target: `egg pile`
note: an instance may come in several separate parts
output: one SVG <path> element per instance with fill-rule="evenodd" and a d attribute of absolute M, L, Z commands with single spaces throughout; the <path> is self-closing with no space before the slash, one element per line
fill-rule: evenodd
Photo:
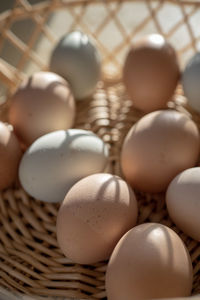
<path fill-rule="evenodd" d="M 21 185 L 27 193 L 38 201 L 60 203 L 56 227 L 58 244 L 64 254 L 75 263 L 90 264 L 109 259 L 106 275 L 106 289 L 108 300 L 137 300 L 161 298 L 184 297 L 191 295 L 193 276 L 191 259 L 186 247 L 181 239 L 172 229 L 158 223 L 148 223 L 137 225 L 138 211 L 138 200 L 134 191 L 153 193 L 166 192 L 166 204 L 169 215 L 178 228 L 195 240 L 200 241 L 200 169 L 197 165 L 200 149 L 199 129 L 189 115 L 168 108 L 168 102 L 172 100 L 178 83 L 181 77 L 184 93 L 188 100 L 188 106 L 200 113 L 199 87 L 200 83 L 200 53 L 194 56 L 181 74 L 175 50 L 161 35 L 151 34 L 136 41 L 131 47 L 125 59 L 122 77 L 127 93 L 135 108 L 144 112 L 144 116 L 132 126 L 122 145 L 120 160 L 123 178 L 106 172 L 109 159 L 109 150 L 104 141 L 91 131 L 73 128 L 76 112 L 76 101 L 82 101 L 92 95 L 101 76 L 101 64 L 100 55 L 94 43 L 86 34 L 76 31 L 64 36 L 53 50 L 50 59 L 48 72 L 40 71 L 25 79 L 12 96 L 8 116 L 9 124 L 0 122 L 0 190 L 11 187 L 18 176 Z"/>

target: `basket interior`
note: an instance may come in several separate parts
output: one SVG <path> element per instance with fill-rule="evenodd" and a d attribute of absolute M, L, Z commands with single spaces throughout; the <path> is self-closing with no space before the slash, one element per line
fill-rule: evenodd
<path fill-rule="evenodd" d="M 48 70 L 48 60 L 53 47 L 64 33 L 78 29 L 87 33 L 95 40 L 101 53 L 103 73 L 102 80 L 98 85 L 95 94 L 89 99 L 77 103 L 77 111 L 75 127 L 91 130 L 99 135 L 107 144 L 110 149 L 110 157 L 108 171 L 114 174 L 122 175 L 120 171 L 119 158 L 123 139 L 132 125 L 141 117 L 142 113 L 133 108 L 121 81 L 121 70 L 126 53 L 131 43 L 144 34 L 159 32 L 164 35 L 176 49 L 179 56 L 181 67 L 200 47 L 200 4 L 196 1 L 107 1 L 93 0 L 67 1 L 37 1 L 17 0 L 12 10 L 2 12 L 0 16 L 1 35 L 0 40 L 0 54 L 1 106 L 1 119 L 6 121 L 6 112 L 9 106 L 9 96 L 16 88 L 24 77 L 38 70 Z M 106 262 L 88 266 L 82 266 L 74 263 L 63 256 L 57 244 L 55 231 L 55 227 L 58 204 L 46 204 L 31 198 L 22 190 L 17 181 L 14 187 L 0 193 L 0 286 L 4 289 L 39 299 L 45 298 L 54 299 L 106 299 L 104 281 L 106 266 Z M 166 210 L 164 194 L 149 194 L 136 192 L 139 203 L 139 215 L 138 224 L 149 221 L 162 223 L 172 228 L 179 233 L 190 251 L 194 268 L 194 275 L 193 294 L 200 293 L 200 248 L 199 243 L 186 236 L 176 228 L 169 218 Z M 188 107 L 179 85 L 174 96 L 176 102 L 168 104 L 173 108 L 182 111 L 191 115 L 200 129 L 200 116 Z M 8 293 L 2 290 L 2 295 Z"/>

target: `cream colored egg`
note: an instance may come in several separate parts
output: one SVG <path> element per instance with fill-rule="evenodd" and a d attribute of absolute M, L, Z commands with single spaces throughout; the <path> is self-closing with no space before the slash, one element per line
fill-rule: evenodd
<path fill-rule="evenodd" d="M 25 153 L 20 163 L 19 174 L 20 181 L 23 187 L 30 195 L 39 200 L 50 202 L 58 202 L 63 200 L 67 192 L 77 181 L 86 176 L 103 171 L 106 166 L 108 159 L 108 149 L 102 140 L 96 135 L 90 131 L 75 129 L 70 129 L 66 131 L 56 131 L 45 135 L 36 140 L 28 149 Z"/>
<path fill-rule="evenodd" d="M 200 242 L 200 166 L 195 168 L 191 168 L 186 170 L 182 172 L 173 179 L 169 186 L 167 190 L 166 197 L 166 202 L 168 211 L 171 218 L 177 226 L 179 228 L 185 233 L 194 239 Z"/>

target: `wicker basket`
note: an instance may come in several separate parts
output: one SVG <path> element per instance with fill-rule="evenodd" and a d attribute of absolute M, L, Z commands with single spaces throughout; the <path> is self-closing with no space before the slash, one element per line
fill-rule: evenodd
<path fill-rule="evenodd" d="M 80 29 L 95 38 L 102 55 L 103 65 L 103 80 L 99 83 L 95 94 L 89 99 L 78 103 L 75 127 L 92 130 L 100 136 L 110 146 L 110 157 L 109 172 L 120 175 L 119 158 L 122 142 L 129 128 L 141 117 L 141 113 L 133 109 L 120 80 L 122 63 L 127 50 L 132 41 L 139 36 L 153 32 L 159 32 L 166 36 L 177 50 L 182 65 L 200 46 L 200 1 L 153 1 L 67 0 L 43 1 L 32 5 L 26 0 L 17 0 L 12 10 L 3 11 L 0 16 L 0 60 L 1 100 L 6 100 L 27 74 L 40 69 L 48 70 L 48 57 L 52 48 L 61 35 L 73 29 Z M 76 299 L 106 299 L 104 284 L 106 261 L 89 266 L 78 265 L 63 256 L 57 245 L 55 227 L 58 205 L 42 203 L 31 198 L 16 183 L 13 187 L 2 192 L 0 198 L 0 285 L 2 289 L 0 299 L 7 299 L 9 291 L 12 295 L 20 293 L 23 299 Z M 139 216 L 138 223 L 150 221 L 163 223 L 171 227 L 178 232 L 188 247 L 193 262 L 194 274 L 193 294 L 200 293 L 200 244 L 180 232 L 169 219 L 164 202 L 164 194 L 151 195 L 137 192 L 139 203 Z M 191 114 L 200 128 L 200 116 L 187 107 L 180 87 L 178 87 L 175 97 L 175 103 L 169 104 L 176 109 Z M 15 28 L 17 24 L 33 31 L 26 37 L 17 35 Z M 18 55 L 18 59 L 14 61 L 7 59 L 8 44 Z M 9 100 L 0 107 L 1 119 L 5 121 Z M 59 27 L 55 20 L 61 20 L 63 25 Z M 43 50 L 40 42 L 43 38 Z"/>

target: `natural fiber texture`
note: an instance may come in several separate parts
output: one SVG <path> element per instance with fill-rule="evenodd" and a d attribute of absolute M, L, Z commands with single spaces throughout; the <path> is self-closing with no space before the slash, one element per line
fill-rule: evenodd
<path fill-rule="evenodd" d="M 71 16 L 71 22 L 65 32 L 76 28 L 80 28 L 95 38 L 103 58 L 104 81 L 100 82 L 95 93 L 90 99 L 77 103 L 76 127 L 92 130 L 100 136 L 108 145 L 110 149 L 110 161 L 108 171 L 112 173 L 121 175 L 119 162 L 120 152 L 123 140 L 129 129 L 143 114 L 133 109 L 131 103 L 126 94 L 123 85 L 120 81 L 121 65 L 126 50 L 134 38 L 149 32 L 156 31 L 165 35 L 177 47 L 181 62 L 198 49 L 198 42 L 200 38 L 194 31 L 196 24 L 200 18 L 200 3 L 196 1 L 105 1 L 94 0 L 64 1 L 59 0 L 51 1 L 44 1 L 35 5 L 31 5 L 25 0 L 18 0 L 13 11 L 7 11 L 0 15 L 0 23 L 1 31 L 0 48 L 1 50 L 6 40 L 21 52 L 21 56 L 15 66 L 11 66 L 5 59 L 0 58 L 0 78 L 7 90 L 8 96 L 16 88 L 27 72 L 26 65 L 28 61 L 34 62 L 38 69 L 47 69 L 47 64 L 37 52 L 36 42 L 42 33 L 51 44 L 50 51 L 59 37 L 59 31 L 56 36 L 48 26 L 49 14 L 59 8 Z M 57 245 L 55 227 L 58 204 L 47 204 L 31 198 L 16 183 L 14 187 L 2 192 L 0 198 L 0 286 L 12 292 L 19 292 L 24 295 L 32 295 L 34 299 L 43 299 L 43 296 L 56 297 L 63 299 L 75 298 L 80 299 L 105 299 L 104 281 L 106 266 L 106 262 L 88 266 L 77 265 L 63 256 Z M 194 268 L 194 276 L 193 293 L 200 293 L 200 244 L 186 236 L 177 229 L 170 220 L 165 207 L 164 194 L 153 195 L 136 192 L 139 203 L 139 215 L 138 224 L 149 221 L 158 222 L 168 225 L 178 232 L 190 251 Z M 26 43 L 14 34 L 12 30 L 13 23 L 25 18 L 32 19 L 35 25 L 32 33 Z M 200 115 L 187 108 L 180 86 L 175 95 L 176 102 L 168 105 L 191 115 L 200 129 Z M 132 19 L 123 12 L 125 6 L 136 10 L 140 9 L 140 17 L 130 23 Z M 176 10 L 177 17 L 174 22 L 165 12 L 165 7 Z M 187 38 L 181 43 L 177 42 L 180 31 L 184 29 L 187 33 Z M 1 119 L 6 121 L 6 111 L 9 105 L 9 101 L 1 108 Z M 107 43 L 112 41 L 117 33 L 122 37 L 110 49 Z M 90 11 L 94 12 L 95 8 L 97 15 L 91 20 L 95 23 L 90 27 Z M 168 26 L 167 31 L 163 24 L 163 19 Z M 1 293 L 7 296 L 7 290 Z M 100 9 L 100 17 L 97 16 Z"/>

